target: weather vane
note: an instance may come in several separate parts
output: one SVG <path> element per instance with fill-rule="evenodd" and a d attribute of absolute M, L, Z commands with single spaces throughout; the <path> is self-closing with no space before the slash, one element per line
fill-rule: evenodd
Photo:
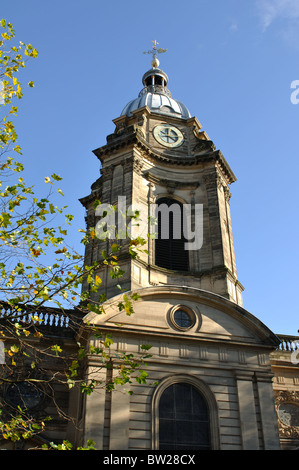
<path fill-rule="evenodd" d="M 167 49 L 157 48 L 157 46 L 159 43 L 156 40 L 152 41 L 154 43 L 153 48 L 154 49 L 147 51 L 143 52 L 143 54 L 152 54 L 153 58 L 152 62 L 151 63 L 154 68 L 157 68 L 159 65 L 159 61 L 157 57 L 157 54 L 164 53 L 168 50 Z"/>

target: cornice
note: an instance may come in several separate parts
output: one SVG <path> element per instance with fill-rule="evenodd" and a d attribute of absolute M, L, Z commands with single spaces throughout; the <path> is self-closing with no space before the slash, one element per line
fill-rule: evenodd
<path fill-rule="evenodd" d="M 188 189 L 193 190 L 197 189 L 200 185 L 200 183 L 196 181 L 197 182 L 177 182 L 170 179 L 165 178 L 161 178 L 157 175 L 153 175 L 150 171 L 147 171 L 144 175 L 144 176 L 149 182 L 161 185 L 162 186 L 170 188 L 183 189 Z"/>
<path fill-rule="evenodd" d="M 144 156 L 150 160 L 158 162 L 163 164 L 182 167 L 183 166 L 188 167 L 197 166 L 203 163 L 212 163 L 221 167 L 222 171 L 226 176 L 229 184 L 236 181 L 236 178 L 234 174 L 220 150 L 212 150 L 205 153 L 201 153 L 190 156 L 174 155 L 160 152 L 152 149 L 143 137 L 141 132 L 137 126 L 129 126 L 124 133 L 118 136 L 113 134 L 107 138 L 108 141 L 106 145 L 95 150 L 93 152 L 101 162 L 103 164 L 106 156 L 131 145 L 135 146 L 142 152 Z"/>

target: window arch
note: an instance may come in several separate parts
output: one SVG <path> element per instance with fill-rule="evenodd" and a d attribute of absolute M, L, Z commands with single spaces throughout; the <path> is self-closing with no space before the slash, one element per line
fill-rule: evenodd
<path fill-rule="evenodd" d="M 165 389 L 159 401 L 159 449 L 164 450 L 210 450 L 210 437 L 208 408 L 205 399 L 193 385 L 184 383 L 176 383 Z"/>
<path fill-rule="evenodd" d="M 218 417 L 216 402 L 213 395 L 208 387 L 201 381 L 194 377 L 186 375 L 177 375 L 166 379 L 158 386 L 154 394 L 152 404 L 153 430 L 153 449 L 168 450 L 206 450 L 219 448 L 218 423 Z"/>
<path fill-rule="evenodd" d="M 189 271 L 189 252 L 185 248 L 185 244 L 187 241 L 184 236 L 183 213 L 183 204 L 176 200 L 166 197 L 161 197 L 156 203 L 157 214 L 156 215 L 158 227 L 157 237 L 155 241 L 155 263 L 157 266 L 169 269 L 181 271 Z"/>

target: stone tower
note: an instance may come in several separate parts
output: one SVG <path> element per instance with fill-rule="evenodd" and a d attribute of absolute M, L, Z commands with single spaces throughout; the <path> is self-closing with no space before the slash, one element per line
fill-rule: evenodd
<path fill-rule="evenodd" d="M 122 240 L 121 268 L 126 272 L 120 283 L 125 290 L 156 285 L 175 285 L 195 287 L 216 293 L 242 305 L 242 285 L 238 282 L 229 203 L 230 197 L 229 185 L 236 179 L 221 151 L 217 150 L 196 118 L 191 116 L 187 108 L 180 102 L 173 98 L 168 88 L 168 78 L 165 72 L 158 68 L 159 64 L 155 55 L 151 68 L 142 76 L 143 87 L 137 98 L 127 104 L 118 118 L 113 121 L 115 125 L 114 133 L 107 137 L 107 144 L 93 151 L 101 163 L 101 177 L 93 184 L 91 194 L 80 200 L 87 210 L 87 228 L 94 227 L 99 219 L 95 214 L 94 204 L 97 199 L 103 204 L 123 204 L 141 212 L 143 219 L 143 236 L 147 241 L 147 253 L 134 260 L 129 257 L 127 241 Z M 149 220 L 153 206 L 157 209 L 162 202 L 167 205 L 175 204 L 180 211 L 186 209 L 186 218 L 194 238 L 189 240 L 188 246 L 178 241 L 147 239 L 147 234 L 152 231 Z M 109 250 L 110 238 L 103 242 L 96 241 L 86 249 L 86 264 L 99 260 L 103 249 Z M 108 298 L 120 292 L 114 287 L 120 280 L 114 281 L 104 271 L 99 273 L 103 281 L 103 290 Z M 173 226 L 177 222 L 174 217 Z"/>

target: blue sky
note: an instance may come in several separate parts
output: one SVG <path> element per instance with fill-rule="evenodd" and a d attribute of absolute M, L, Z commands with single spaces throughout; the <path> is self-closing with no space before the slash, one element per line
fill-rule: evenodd
<path fill-rule="evenodd" d="M 84 226 L 84 211 L 77 199 L 89 194 L 91 184 L 99 176 L 99 163 L 91 151 L 105 144 L 107 135 L 114 131 L 113 119 L 119 116 L 124 106 L 140 92 L 142 74 L 150 68 L 150 57 L 141 53 L 151 48 L 154 38 L 168 51 L 160 57 L 161 67 L 169 76 L 169 88 L 174 98 L 182 101 L 199 121 L 217 148 L 221 150 L 237 177 L 237 182 L 232 185 L 231 210 L 239 280 L 245 286 L 244 307 L 276 333 L 296 335 L 299 327 L 299 309 L 296 294 L 298 287 L 298 243 L 299 105 L 291 103 L 291 83 L 299 78 L 299 3 L 295 0 L 165 0 L 161 2 L 120 1 L 70 0 L 43 2 L 36 0 L 16 0 L 1 5 L 1 17 L 13 22 L 18 40 L 31 43 L 39 50 L 39 58 L 31 63 L 24 73 L 24 80 L 35 80 L 35 88 L 27 90 L 21 103 L 17 124 L 28 180 L 39 188 L 44 178 L 54 172 L 63 176 L 62 186 L 70 212 L 76 215 L 72 242 L 77 245 L 79 238 L 77 229 Z"/>

